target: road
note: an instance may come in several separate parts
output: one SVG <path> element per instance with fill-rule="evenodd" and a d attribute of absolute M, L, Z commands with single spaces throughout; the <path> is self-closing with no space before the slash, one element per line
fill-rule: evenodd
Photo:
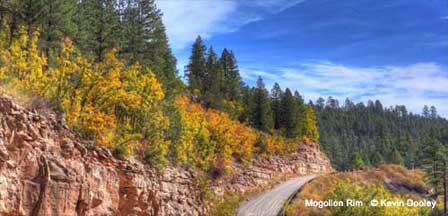
<path fill-rule="evenodd" d="M 304 176 L 289 180 L 280 184 L 276 186 L 272 189 L 264 192 L 249 200 L 241 204 L 240 208 L 238 209 L 237 216 L 277 216 L 281 211 L 284 205 L 303 185 L 315 177 L 313 176 Z"/>

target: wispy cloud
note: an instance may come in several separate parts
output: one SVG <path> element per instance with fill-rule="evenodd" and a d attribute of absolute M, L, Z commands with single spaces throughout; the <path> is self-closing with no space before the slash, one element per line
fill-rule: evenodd
<path fill-rule="evenodd" d="M 413 112 L 420 113 L 421 109 L 424 105 L 435 105 L 443 116 L 448 117 L 448 107 L 445 106 L 448 102 L 448 70 L 440 65 L 435 63 L 420 63 L 404 66 L 368 67 L 354 67 L 326 62 L 314 63 L 302 64 L 297 67 L 291 68 L 277 68 L 275 73 L 265 71 L 261 72 L 255 69 L 247 70 L 242 68 L 242 74 L 250 79 L 263 74 L 270 74 L 264 78 L 269 88 L 274 82 L 278 82 L 283 87 L 289 87 L 295 90 L 299 90 L 308 99 L 314 100 L 320 96 L 334 96 L 342 100 L 346 97 L 348 97 L 356 101 L 363 101 L 379 99 L 387 106 L 391 106 L 399 104 L 404 104 Z"/>
<path fill-rule="evenodd" d="M 205 38 L 209 37 L 213 34 L 222 30 L 221 28 L 228 15 L 236 10 L 237 4 L 233 1 L 214 1 L 212 5 L 209 1 L 196 0 L 198 1 L 176 0 L 157 0 L 156 3 L 163 13 L 163 20 L 166 27 L 171 46 L 175 49 L 182 49 L 190 45 L 193 40 L 199 35 Z"/>
<path fill-rule="evenodd" d="M 274 14 L 306 0 L 253 0 L 249 1 L 227 0 L 214 1 L 200 0 L 156 0 L 156 3 L 163 13 L 163 21 L 166 26 L 171 45 L 174 49 L 182 49 L 188 46 L 193 42 L 197 35 L 201 35 L 204 38 L 209 38 L 216 34 L 235 31 L 240 27 L 251 22 L 257 21 L 268 15 Z"/>

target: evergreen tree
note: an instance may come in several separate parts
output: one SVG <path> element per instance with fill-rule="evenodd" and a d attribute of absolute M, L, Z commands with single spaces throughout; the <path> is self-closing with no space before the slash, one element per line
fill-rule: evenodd
<path fill-rule="evenodd" d="M 240 75 L 235 56 L 234 56 L 233 52 L 229 51 L 225 48 L 221 54 L 220 61 L 224 75 L 225 80 L 223 84 L 223 89 L 225 98 L 230 101 L 237 102 L 241 101 L 241 79 Z"/>
<path fill-rule="evenodd" d="M 273 128 L 273 120 L 272 113 L 270 105 L 269 94 L 265 87 L 264 82 L 260 76 L 257 81 L 257 85 L 255 89 L 254 88 L 253 99 L 251 114 L 252 112 L 251 124 L 256 128 L 262 131 L 266 132 L 270 132 Z"/>
<path fill-rule="evenodd" d="M 56 52 L 60 49 L 60 45 L 63 37 L 73 38 L 76 31 L 76 27 L 73 18 L 75 14 L 76 10 L 76 5 L 77 1 L 73 0 L 45 0 L 44 15 L 41 26 L 41 39 L 43 43 L 41 43 L 45 54 L 49 58 L 51 63 L 52 59 Z"/>
<path fill-rule="evenodd" d="M 303 136 L 303 133 L 305 125 L 305 115 L 306 107 L 304 103 L 304 99 L 303 98 L 298 91 L 295 91 L 294 93 L 294 97 L 296 102 L 297 110 L 296 116 L 297 120 L 298 136 Z M 310 99 L 310 104 L 313 108 L 314 106 L 311 100 Z"/>
<path fill-rule="evenodd" d="M 321 97 L 319 97 L 316 102 L 316 106 L 318 110 L 320 110 L 324 108 L 325 104 L 325 100 Z"/>
<path fill-rule="evenodd" d="M 297 137 L 300 133 L 298 125 L 298 115 L 299 111 L 298 106 L 296 99 L 292 94 L 289 88 L 287 88 L 284 93 L 281 102 L 281 115 L 280 121 L 281 119 L 281 124 L 284 128 L 284 133 L 285 137 L 289 138 L 293 138 Z"/>
<path fill-rule="evenodd" d="M 253 97 L 254 89 L 247 86 L 243 86 L 242 89 L 242 107 L 243 111 L 242 111 L 241 115 L 238 116 L 238 120 L 241 122 L 248 122 L 250 123 L 252 119 L 252 108 L 254 107 L 253 103 L 254 101 Z"/>
<path fill-rule="evenodd" d="M 224 83 L 224 74 L 217 56 L 212 47 L 209 48 L 206 64 L 206 71 L 205 80 L 203 80 L 203 85 L 205 86 L 203 89 L 203 102 L 205 106 L 209 108 L 222 109 L 222 101 L 224 96 L 222 91 L 222 87 Z"/>
<path fill-rule="evenodd" d="M 348 98 L 347 97 L 344 103 L 344 110 L 348 111 L 349 110 L 355 107 L 354 103 Z"/>
<path fill-rule="evenodd" d="M 117 6 L 117 1 L 113 0 L 83 0 L 78 3 L 78 10 L 77 12 L 79 17 L 77 21 L 77 29 L 79 36 L 75 39 L 76 45 L 89 54 L 91 54 L 98 62 L 102 61 L 107 50 L 114 48 L 119 40 L 119 12 L 116 10 Z"/>
<path fill-rule="evenodd" d="M 350 161 L 350 169 L 353 170 L 357 170 L 363 168 L 365 165 L 365 163 L 362 158 L 360 153 L 358 152 L 357 152 L 353 154 Z"/>
<path fill-rule="evenodd" d="M 404 164 L 404 161 L 400 153 L 397 149 L 394 149 L 391 156 L 390 162 L 395 164 L 402 165 Z"/>
<path fill-rule="evenodd" d="M 428 173 L 428 178 L 427 180 L 430 185 L 434 187 L 435 192 L 434 195 L 437 196 L 445 190 L 445 182 L 447 175 L 447 162 L 448 158 L 447 147 L 435 139 L 431 139 L 423 149 L 423 155 L 422 166 L 424 170 Z"/>
<path fill-rule="evenodd" d="M 192 53 L 190 57 L 190 61 L 186 68 L 185 74 L 187 75 L 190 90 L 194 95 L 198 96 L 203 92 L 204 88 L 204 84 L 203 80 L 205 79 L 207 73 L 206 64 L 206 60 L 205 56 L 206 52 L 206 48 L 200 36 L 198 36 L 192 48 Z"/>
<path fill-rule="evenodd" d="M 281 101 L 283 97 L 283 92 L 279 84 L 277 83 L 275 83 L 271 91 L 271 106 L 273 115 L 274 123 L 274 129 L 278 130 L 282 126 L 281 119 L 282 112 L 281 109 Z"/>
<path fill-rule="evenodd" d="M 182 83 L 178 76 L 177 68 L 176 67 L 177 61 L 172 53 L 166 33 L 165 27 L 162 21 L 162 13 L 156 6 L 153 0 L 140 0 L 140 12 L 142 27 L 141 31 L 143 31 L 145 36 L 144 38 L 147 44 L 145 47 L 146 51 L 145 54 L 148 60 L 144 60 L 142 64 L 150 66 L 153 71 L 164 87 L 165 92 L 169 96 L 179 91 L 182 87 Z"/>
<path fill-rule="evenodd" d="M 372 164 L 377 167 L 383 164 L 384 164 L 384 162 L 383 158 L 379 152 L 377 151 L 376 151 L 372 159 Z"/>
<path fill-rule="evenodd" d="M 435 106 L 431 106 L 430 109 L 430 111 L 429 116 L 434 119 L 438 117 L 437 110 Z"/>
<path fill-rule="evenodd" d="M 427 118 L 430 117 L 430 113 L 429 108 L 427 105 L 424 105 L 422 113 L 423 117 Z"/>

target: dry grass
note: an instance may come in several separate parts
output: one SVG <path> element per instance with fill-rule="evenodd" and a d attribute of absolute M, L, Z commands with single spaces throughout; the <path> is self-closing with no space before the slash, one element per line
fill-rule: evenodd
<path fill-rule="evenodd" d="M 33 95 L 27 92 L 19 90 L 19 89 L 14 86 L 10 84 L 1 84 L 0 87 L 0 96 L 5 96 L 5 95 L 9 96 L 13 98 L 15 102 L 23 107 L 34 110 L 48 110 L 49 108 L 49 101 L 41 97 Z"/>
<path fill-rule="evenodd" d="M 336 184 L 339 180 L 346 180 L 350 182 L 355 182 L 360 185 L 382 185 L 392 192 L 407 196 L 421 196 L 423 192 L 427 189 L 424 182 L 425 173 L 420 170 L 409 170 L 402 166 L 396 165 L 384 165 L 378 168 L 373 168 L 364 170 L 349 172 L 338 173 L 329 175 L 319 176 L 309 183 L 305 185 L 286 209 L 286 214 L 291 216 L 314 215 L 328 215 L 331 213 L 326 209 L 306 208 L 303 204 L 305 199 L 324 200 L 333 192 Z"/>

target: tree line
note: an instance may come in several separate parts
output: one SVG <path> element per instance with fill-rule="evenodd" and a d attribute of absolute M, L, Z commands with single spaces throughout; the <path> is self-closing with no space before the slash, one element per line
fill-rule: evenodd
<path fill-rule="evenodd" d="M 223 110 L 231 114 L 236 119 L 240 121 L 249 123 L 252 127 L 269 134 L 275 134 L 283 136 L 288 139 L 295 139 L 300 141 L 304 138 L 307 140 L 317 142 L 319 138 L 313 106 L 304 103 L 302 96 L 296 91 L 294 93 L 287 87 L 284 92 L 278 83 L 276 83 L 270 93 L 266 88 L 262 78 L 260 76 L 255 87 L 248 87 L 241 79 L 236 58 L 233 52 L 225 48 L 219 58 L 211 45 L 208 49 L 199 35 L 193 45 L 189 63 L 186 67 L 185 74 L 188 80 L 188 86 L 193 95 L 195 101 L 201 103 L 207 108 Z"/>
<path fill-rule="evenodd" d="M 171 51 L 163 23 L 161 18 L 162 14 L 155 4 L 153 0 L 29 0 L 25 1 L 19 0 L 2 0 L 0 4 L 0 29 L 8 29 L 8 42 L 10 46 L 14 39 L 20 36 L 22 26 L 30 37 L 38 29 L 40 33 L 38 47 L 46 56 L 50 65 L 54 64 L 62 50 L 61 41 L 66 37 L 72 40 L 75 48 L 79 50 L 87 57 L 99 62 L 104 61 L 106 53 L 112 49 L 117 49 L 117 56 L 128 65 L 138 62 L 144 66 L 150 66 L 163 86 L 168 95 L 179 90 L 183 86 L 177 74 L 176 60 Z"/>
<path fill-rule="evenodd" d="M 327 154 L 335 167 L 340 170 L 350 170 L 357 169 L 367 166 L 378 166 L 385 163 L 390 163 L 403 165 L 411 169 L 422 168 L 427 172 L 428 183 L 435 189 L 433 194 L 434 198 L 443 194 L 446 203 L 448 168 L 448 121 L 438 115 L 436 107 L 424 106 L 421 114 L 415 114 L 407 110 L 405 106 L 399 105 L 392 107 L 384 107 L 379 100 L 355 104 L 347 98 L 341 106 L 338 100 L 330 97 L 326 100 L 319 98 L 314 105 L 316 112 L 320 135 L 320 142 L 323 149 Z"/>
<path fill-rule="evenodd" d="M 0 87 L 12 92 L 18 92 L 45 99 L 47 107 L 54 109 L 58 115 L 64 115 L 68 125 L 82 136 L 85 146 L 99 146 L 109 148 L 119 157 L 136 157 L 145 160 L 156 167 L 162 168 L 171 163 L 189 166 L 219 174 L 227 170 L 233 161 L 248 162 L 252 157 L 285 154 L 297 151 L 298 142 L 305 137 L 308 142 L 317 141 L 317 129 L 311 107 L 301 104 L 304 114 L 308 109 L 309 123 L 315 128 L 308 138 L 301 132 L 303 128 L 287 135 L 281 130 L 294 124 L 283 122 L 274 129 L 270 96 L 260 78 L 259 86 L 251 88 L 242 83 L 235 55 L 232 51 L 225 49 L 220 57 L 211 48 L 200 52 L 199 74 L 191 65 L 192 76 L 198 77 L 186 85 L 182 83 L 175 68 L 175 59 L 171 54 L 159 11 L 152 0 L 131 1 L 34 1 L 10 1 L 0 2 L 1 23 L 0 40 Z M 291 101 L 293 109 L 288 108 L 295 117 L 299 118 L 299 103 L 288 94 L 284 101 L 285 109 Z"/>

